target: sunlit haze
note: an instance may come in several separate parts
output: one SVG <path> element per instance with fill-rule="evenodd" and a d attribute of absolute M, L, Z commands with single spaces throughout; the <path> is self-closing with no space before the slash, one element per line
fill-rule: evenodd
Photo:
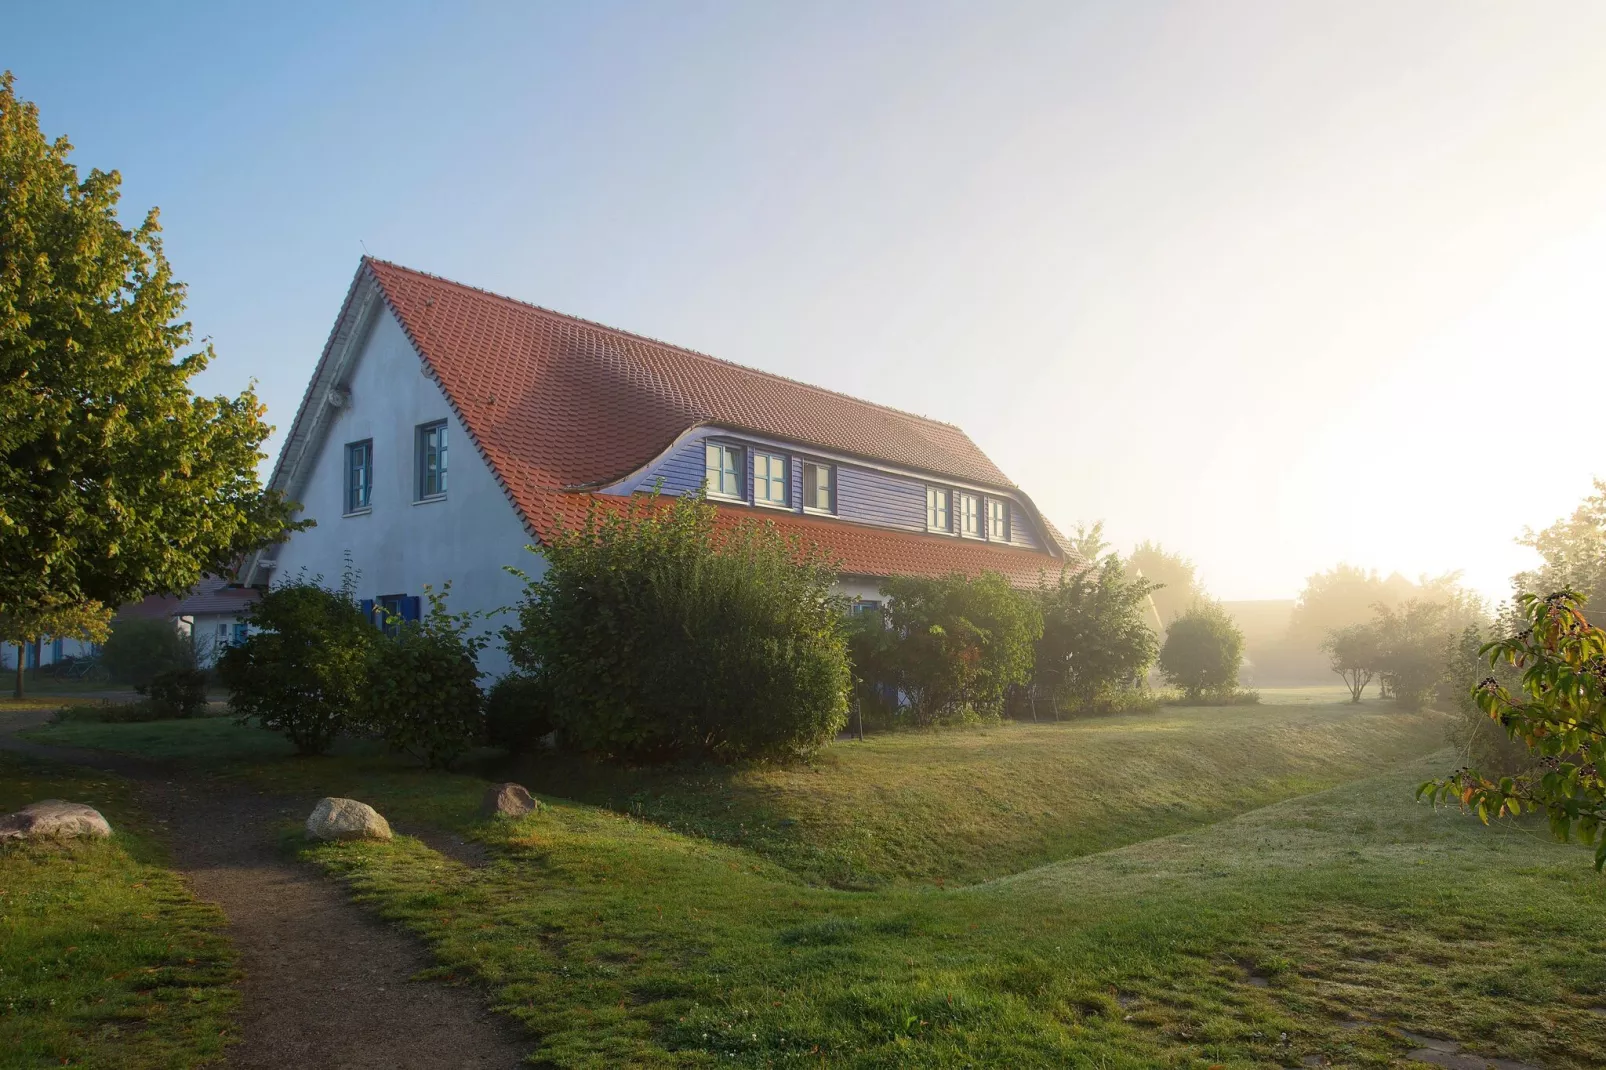
<path fill-rule="evenodd" d="M 1606 465 L 1596 420 L 1606 304 L 1606 3 L 1445 3 L 951 4 L 333 5 L 197 6 L 162 17 L 111 7 L 0 3 L 0 57 L 50 133 L 71 136 L 78 165 L 122 170 L 125 220 L 157 204 L 194 324 L 220 352 L 203 386 L 224 393 L 255 379 L 281 433 L 289 424 L 362 252 L 962 426 L 1063 530 L 1102 518 L 1120 549 L 1149 538 L 1193 557 L 1210 592 L 1227 599 L 1294 597 L 1306 575 L 1344 561 L 1411 576 L 1465 568 L 1470 584 L 1497 597 L 1530 556 L 1512 537 L 1568 512 Z M 1537 416 L 1572 413 L 1573 438 L 1536 430 Z"/>

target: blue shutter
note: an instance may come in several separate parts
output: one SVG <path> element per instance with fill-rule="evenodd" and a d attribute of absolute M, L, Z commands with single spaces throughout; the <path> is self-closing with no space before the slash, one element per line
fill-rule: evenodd
<path fill-rule="evenodd" d="M 415 622 L 421 620 L 421 600 L 419 596 L 405 596 L 402 600 L 402 616 L 404 621 Z"/>
<path fill-rule="evenodd" d="M 371 625 L 376 625 L 375 604 L 374 599 L 363 599 L 360 603 L 360 608 L 367 622 Z"/>

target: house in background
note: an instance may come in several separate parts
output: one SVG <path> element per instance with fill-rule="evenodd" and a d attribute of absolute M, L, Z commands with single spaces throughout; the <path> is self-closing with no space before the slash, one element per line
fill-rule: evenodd
<path fill-rule="evenodd" d="M 451 609 L 486 613 L 489 629 L 522 592 L 508 565 L 538 576 L 542 533 L 581 522 L 592 504 L 658 488 L 671 495 L 706 489 L 723 522 L 753 516 L 825 549 L 840 561 L 839 592 L 876 601 L 883 577 L 995 571 L 1024 588 L 1083 564 L 1033 504 L 959 428 L 543 309 L 382 261 L 363 258 L 270 479 L 317 524 L 249 558 L 239 580 L 255 587 L 305 574 L 336 586 L 348 563 L 355 568 L 358 598 L 416 619 L 424 587 L 452 582 Z M 482 661 L 492 673 L 506 669 L 506 656 L 493 646 Z"/>
<path fill-rule="evenodd" d="M 224 584 L 216 580 L 206 580 L 174 607 L 170 615 L 181 633 L 188 634 L 193 639 L 198 667 L 207 668 L 212 667 L 224 649 L 243 641 L 248 631 L 244 616 L 260 594 L 253 589 Z"/>

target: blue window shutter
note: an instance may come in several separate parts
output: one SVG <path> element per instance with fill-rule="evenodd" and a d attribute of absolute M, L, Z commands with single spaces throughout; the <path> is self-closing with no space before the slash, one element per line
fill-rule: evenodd
<path fill-rule="evenodd" d="M 415 622 L 421 620 L 421 600 L 419 596 L 407 596 L 402 601 L 402 616 L 405 621 Z"/>
<path fill-rule="evenodd" d="M 370 625 L 376 625 L 375 604 L 374 599 L 363 599 L 360 603 L 360 608 L 365 618 Z"/>

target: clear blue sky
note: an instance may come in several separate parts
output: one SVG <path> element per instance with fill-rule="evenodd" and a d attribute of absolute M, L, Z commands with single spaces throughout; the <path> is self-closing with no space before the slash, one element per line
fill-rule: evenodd
<path fill-rule="evenodd" d="M 1305 574 L 1341 560 L 1409 574 L 1463 567 L 1487 591 L 1527 560 L 1510 537 L 1567 511 L 1606 467 L 1598 400 L 1606 298 L 1606 4 L 1553 2 L 963 4 L 840 3 L 56 5 L 0 0 L 0 56 L 51 132 L 70 135 L 79 165 L 121 169 L 128 219 L 157 204 L 197 330 L 220 350 L 204 386 L 231 392 L 253 377 L 278 426 L 287 426 L 362 251 L 590 318 L 960 424 L 1064 527 L 1104 517 L 1122 547 L 1149 536 L 1194 556 L 1212 590 L 1227 598 L 1293 596 Z M 1578 411 L 1579 440 L 1554 460 L 1525 450 L 1528 420 L 1555 404 L 1548 382 Z"/>

